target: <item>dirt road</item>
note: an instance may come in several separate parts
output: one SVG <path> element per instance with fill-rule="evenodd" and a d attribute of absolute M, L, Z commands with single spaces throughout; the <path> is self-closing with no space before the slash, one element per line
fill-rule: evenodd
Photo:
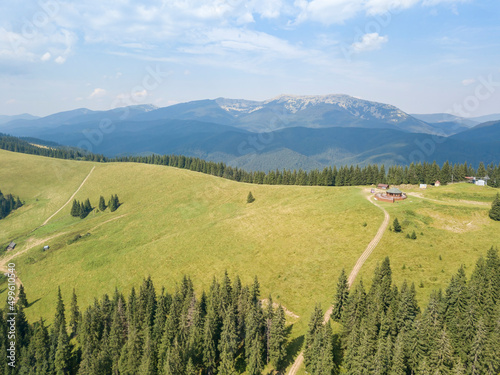
<path fill-rule="evenodd" d="M 371 195 L 367 196 L 367 198 L 370 202 L 376 206 L 384 212 L 384 220 L 377 232 L 375 236 L 369 244 L 365 250 L 358 259 L 348 278 L 348 284 L 350 288 L 352 285 L 363 265 L 380 241 L 389 224 L 390 216 L 386 210 L 378 204 L 374 202 Z M 290 369 L 287 375 L 296 375 L 302 364 L 304 360 L 303 353 L 302 351 L 297 357 L 294 363 Z M 331 314 L 333 310 L 333 306 L 329 306 L 331 307 L 325 312 L 323 324 L 326 324 L 330 318 Z"/>
<path fill-rule="evenodd" d="M 70 203 L 74 198 L 78 192 L 82 187 L 90 176 L 93 171 L 95 168 L 95 166 L 94 166 L 89 173 L 85 178 L 77 189 L 64 205 L 61 207 L 53 214 L 47 219 L 44 222 L 40 227 L 44 226 L 45 225 L 56 215 Z"/>
<path fill-rule="evenodd" d="M 9 262 L 16 257 L 27 252 L 29 250 L 36 246 L 40 246 L 40 245 L 49 241 L 49 240 L 64 234 L 66 233 L 59 233 L 57 234 L 43 239 L 37 240 L 29 239 L 26 244 L 24 249 L 15 253 L 11 254 L 7 254 L 4 258 L 0 259 L 0 272 L 7 272 L 7 267 Z M 58 210 L 47 219 L 38 227 L 33 230 L 32 232 L 47 224 L 50 220 L 69 204 L 74 198 L 78 192 L 83 186 L 95 168 L 95 166 L 93 166 L 89 173 L 85 178 L 77 189 L 68 200 L 65 204 L 61 206 Z M 22 283 L 16 272 L 15 279 L 16 277 L 16 290 L 18 291 Z M 16 303 L 18 297 L 16 295 Z"/>

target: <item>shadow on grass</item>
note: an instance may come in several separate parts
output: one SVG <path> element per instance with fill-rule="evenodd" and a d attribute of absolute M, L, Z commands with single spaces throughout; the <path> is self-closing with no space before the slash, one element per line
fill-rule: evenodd
<path fill-rule="evenodd" d="M 287 348 L 287 355 L 284 361 L 283 367 L 286 368 L 290 366 L 292 364 L 302 348 L 304 341 L 304 335 L 295 338 L 288 343 Z M 293 327 L 293 325 L 291 325 L 286 328 L 286 332 L 287 336 L 289 336 Z"/>
<path fill-rule="evenodd" d="M 28 308 L 32 306 L 36 303 L 42 299 L 40 298 L 39 298 L 35 300 L 29 303 L 28 302 L 27 308 Z"/>

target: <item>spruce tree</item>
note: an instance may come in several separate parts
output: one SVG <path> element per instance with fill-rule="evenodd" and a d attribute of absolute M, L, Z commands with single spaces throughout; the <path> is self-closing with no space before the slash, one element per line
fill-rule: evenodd
<path fill-rule="evenodd" d="M 70 370 L 71 350 L 67 333 L 65 327 L 61 325 L 61 330 L 59 334 L 56 352 L 55 355 L 55 364 L 54 366 L 56 375 L 65 375 L 70 374 Z"/>
<path fill-rule="evenodd" d="M 105 203 L 105 200 L 103 196 L 100 196 L 99 201 L 99 210 L 104 212 L 107 207 Z"/>
<path fill-rule="evenodd" d="M 394 232 L 397 232 L 398 233 L 402 231 L 402 228 L 397 218 L 395 218 L 393 222 L 393 228 Z"/>
<path fill-rule="evenodd" d="M 70 319 L 69 326 L 71 330 L 71 337 L 75 337 L 77 332 L 79 323 L 81 318 L 80 313 L 77 302 L 77 297 L 75 291 L 74 287 L 72 297 L 70 311 Z"/>
<path fill-rule="evenodd" d="M 91 204 L 89 199 L 87 198 L 84 204 L 84 209 L 86 213 L 87 216 L 93 209 L 93 208 Z"/>
<path fill-rule="evenodd" d="M 112 195 L 108 203 L 109 208 L 111 212 L 115 212 L 119 205 L 118 196 L 116 195 Z"/>
<path fill-rule="evenodd" d="M 500 221 L 500 193 L 497 193 L 497 195 L 492 204 L 491 210 L 489 212 L 489 216 L 492 220 L 499 221 Z"/>
<path fill-rule="evenodd" d="M 342 270 L 337 283 L 337 290 L 332 312 L 331 319 L 337 321 L 341 321 L 344 308 L 346 303 L 349 296 L 349 288 L 347 276 L 344 269 Z"/>
<path fill-rule="evenodd" d="M 273 320 L 271 326 L 270 334 L 269 355 L 270 361 L 274 368 L 278 370 L 282 370 L 284 360 L 286 356 L 286 320 L 284 310 L 281 304 L 276 311 L 274 315 Z"/>
<path fill-rule="evenodd" d="M 80 203 L 75 199 L 73 202 L 71 210 L 71 216 L 75 217 L 79 217 L 80 215 L 80 209 L 81 211 Z"/>
<path fill-rule="evenodd" d="M 19 289 L 18 298 L 18 303 L 23 307 L 28 307 L 28 303 L 26 295 L 24 290 L 24 286 L 25 285 L 21 284 Z"/>
<path fill-rule="evenodd" d="M 234 315 L 231 308 L 226 313 L 224 318 L 220 341 L 219 343 L 220 359 L 219 370 L 218 375 L 232 375 L 236 374 L 235 363 L 235 357 L 237 349 L 237 342 L 236 329 L 234 319 Z"/>
<path fill-rule="evenodd" d="M 247 198 L 247 203 L 252 203 L 256 200 L 255 199 L 251 192 L 249 192 Z"/>

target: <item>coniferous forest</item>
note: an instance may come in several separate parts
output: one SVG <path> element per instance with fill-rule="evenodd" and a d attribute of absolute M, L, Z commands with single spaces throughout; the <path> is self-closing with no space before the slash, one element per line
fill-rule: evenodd
<path fill-rule="evenodd" d="M 130 156 L 111 158 L 77 149 L 66 147 L 40 148 L 18 138 L 0 134 L 0 149 L 17 152 L 57 158 L 101 162 L 131 162 L 169 166 L 208 174 L 236 181 L 259 184 L 280 185 L 344 186 L 369 185 L 381 183 L 396 184 L 432 184 L 439 180 L 442 184 L 464 181 L 466 176 L 472 176 L 480 178 L 488 176 L 487 185 L 494 187 L 500 187 L 500 165 L 490 164 L 486 166 L 481 162 L 476 169 L 466 162 L 462 164 L 451 164 L 447 161 L 440 166 L 435 162 L 413 163 L 406 166 L 379 166 L 375 164 L 362 167 L 356 165 L 336 167 L 330 167 L 319 170 L 306 171 L 302 170 L 248 171 L 219 162 L 206 161 L 199 158 L 173 155 Z"/>
<path fill-rule="evenodd" d="M 262 374 L 267 363 L 279 371 L 291 363 L 286 351 L 289 340 L 284 308 L 261 303 L 260 286 L 256 277 L 252 285 L 243 286 L 237 276 L 233 282 L 226 273 L 220 282 L 214 279 L 208 291 L 196 292 L 190 279 L 185 277 L 172 294 L 156 290 L 150 278 L 144 280 L 138 291 L 133 288 L 126 298 L 119 290 L 111 296 L 106 295 L 81 311 L 75 292 L 68 304 L 63 301 L 60 290 L 53 320 L 50 326 L 43 320 L 29 324 L 25 317 L 22 303 L 16 305 L 16 368 L 10 368 L 4 355 L 0 357 L 0 374 L 77 374 L 82 375 L 115 374 L 170 374 L 175 375 L 210 374 Z M 371 287 L 367 291 L 361 282 L 349 291 L 346 275 L 343 271 L 337 283 L 332 319 L 340 323 L 340 331 L 334 334 L 330 323 L 323 325 L 323 312 L 318 305 L 311 316 L 304 344 L 304 355 L 307 371 L 313 375 L 354 374 L 487 374 L 496 375 L 500 369 L 500 262 L 498 250 L 491 248 L 485 258 L 480 258 L 469 278 L 462 266 L 452 278 L 446 290 L 433 292 L 426 306 L 420 307 L 417 302 L 415 286 L 404 282 L 398 287 L 393 283 L 389 259 L 385 259 L 375 270 Z M 0 314 L 1 351 L 6 353 L 8 325 L 6 311 Z"/>
<path fill-rule="evenodd" d="M 24 204 L 20 201 L 19 197 L 14 197 L 14 196 L 10 194 L 4 195 L 0 190 L 0 219 L 4 218 L 8 215 L 14 210 L 22 206 Z"/>

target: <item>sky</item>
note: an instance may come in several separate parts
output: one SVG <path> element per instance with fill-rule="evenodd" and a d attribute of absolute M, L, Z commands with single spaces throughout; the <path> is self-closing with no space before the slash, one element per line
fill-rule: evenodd
<path fill-rule="evenodd" d="M 161 107 L 187 101 L 220 97 L 259 100 L 264 100 L 283 94 L 305 95 L 346 94 L 369 100 L 392 104 L 409 113 L 448 113 L 471 117 L 500 112 L 500 1 L 496 0 L 152 0 L 145 1 L 110 0 L 12 0 L 0 2 L 0 115 L 31 114 L 41 116 L 82 107 L 99 110 L 139 104 L 152 104 Z"/>

